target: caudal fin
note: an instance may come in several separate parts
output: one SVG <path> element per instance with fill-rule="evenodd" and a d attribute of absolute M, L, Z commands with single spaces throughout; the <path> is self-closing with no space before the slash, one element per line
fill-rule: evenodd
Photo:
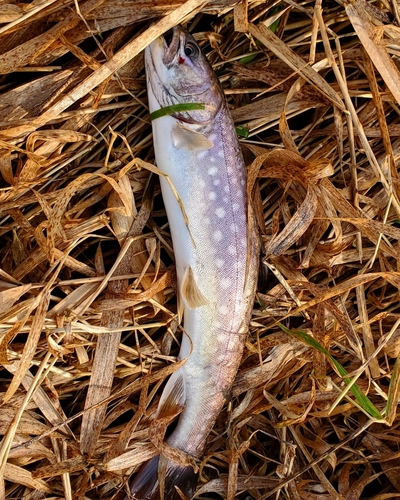
<path fill-rule="evenodd" d="M 182 500 L 182 497 L 178 494 L 177 487 L 189 500 L 193 497 L 197 482 L 197 475 L 191 466 L 182 467 L 168 460 L 166 472 L 164 490 L 164 500 Z M 144 465 L 135 478 L 130 488 L 131 495 L 124 500 L 160 500 L 160 493 L 158 477 L 158 471 L 159 457 L 157 456 Z"/>

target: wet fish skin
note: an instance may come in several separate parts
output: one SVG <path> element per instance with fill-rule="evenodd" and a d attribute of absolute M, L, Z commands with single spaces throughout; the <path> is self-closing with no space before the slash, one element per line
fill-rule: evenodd
<path fill-rule="evenodd" d="M 225 402 L 240 363 L 254 298 L 258 263 L 258 237 L 248 230 L 245 166 L 232 119 L 221 86 L 210 65 L 191 35 L 183 27 L 178 26 L 155 41 L 146 50 L 145 56 L 150 112 L 177 103 L 205 103 L 206 109 L 181 112 L 153 120 L 154 149 L 158 168 L 169 177 L 178 193 L 188 220 L 187 224 L 180 206 L 167 180 L 161 176 L 160 181 L 173 241 L 178 281 L 178 299 L 184 320 L 184 332 L 179 357 L 187 362 L 171 376 L 162 394 L 158 410 L 159 417 L 166 406 L 184 407 L 174 431 L 166 441 L 169 445 L 195 457 L 201 457 L 208 436 Z M 176 485 L 190 498 L 195 488 L 196 478 L 192 469 L 169 461 L 167 466 L 165 498 L 171 500 L 178 497 L 175 489 Z M 131 486 L 131 493 L 142 500 L 159 498 L 157 471 L 158 457 L 144 467 Z"/>

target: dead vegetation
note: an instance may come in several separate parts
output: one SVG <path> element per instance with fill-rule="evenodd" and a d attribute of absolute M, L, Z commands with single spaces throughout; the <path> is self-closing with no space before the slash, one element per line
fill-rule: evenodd
<path fill-rule="evenodd" d="M 187 22 L 221 79 L 238 126 L 249 170 L 248 185 L 262 233 L 269 273 L 256 298 L 245 355 L 229 401 L 209 438 L 196 498 L 385 500 L 400 497 L 399 422 L 398 418 L 400 329 L 399 291 L 400 277 L 399 104 L 400 17 L 397 2 L 274 1 L 187 1 L 35 0 L 22 3 L 0 1 L 0 170 L 1 174 L 0 323 L 1 398 L 0 415 L 0 498 L 34 500 L 43 498 L 88 499 L 123 498 L 131 474 L 157 451 L 147 432 L 165 377 L 175 369 L 181 334 L 176 312 L 175 281 L 171 242 L 153 160 L 151 129 L 147 109 L 142 50 L 154 38 L 179 22 Z"/>

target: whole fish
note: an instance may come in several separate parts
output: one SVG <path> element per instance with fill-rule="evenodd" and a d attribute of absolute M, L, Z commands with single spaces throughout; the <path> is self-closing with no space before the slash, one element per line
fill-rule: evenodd
<path fill-rule="evenodd" d="M 177 193 L 179 200 L 165 177 L 159 178 L 172 236 L 176 263 L 178 290 L 178 307 L 184 319 L 184 330 L 179 357 L 188 361 L 170 377 L 162 394 L 155 419 L 161 419 L 173 409 L 183 408 L 175 428 L 167 440 L 169 446 L 198 459 L 202 456 L 206 440 L 227 398 L 241 359 L 254 297 L 257 273 L 259 238 L 248 229 L 245 166 L 232 119 L 221 86 L 210 65 L 192 36 L 179 25 L 157 39 L 146 49 L 145 58 L 150 112 L 173 105 L 191 103 L 204 104 L 204 109 L 175 112 L 152 120 L 156 162 L 159 169 L 168 176 Z M 190 499 L 193 494 L 198 480 L 192 466 L 182 466 L 170 459 L 162 461 L 157 457 L 145 465 L 136 477 L 130 489 L 134 499 L 147 500 L 161 497 L 158 481 L 159 463 L 164 462 L 164 496 L 166 500 L 180 499 L 176 486 Z"/>

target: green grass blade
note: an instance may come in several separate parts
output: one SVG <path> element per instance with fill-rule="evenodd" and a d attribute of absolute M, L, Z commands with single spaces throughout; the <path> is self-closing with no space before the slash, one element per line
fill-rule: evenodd
<path fill-rule="evenodd" d="M 342 377 L 346 385 L 351 385 L 352 379 L 345 376 L 348 374 L 344 367 L 325 349 L 318 342 L 305 332 L 299 331 L 292 331 L 283 326 L 282 324 L 278 323 L 278 326 L 286 333 L 293 336 L 322 353 L 334 364 L 337 370 Z M 364 410 L 374 418 L 381 420 L 382 416 L 380 412 L 365 394 L 360 389 L 356 384 L 352 384 L 350 389 L 358 403 Z"/>
<path fill-rule="evenodd" d="M 247 55 L 242 57 L 239 61 L 239 63 L 243 64 L 247 64 L 254 60 L 257 57 L 258 53 L 257 51 L 256 53 Z"/>
<path fill-rule="evenodd" d="M 239 137 L 248 138 L 249 134 L 249 130 L 247 127 L 243 126 L 237 126 L 236 128 L 236 132 Z"/>
<path fill-rule="evenodd" d="M 176 104 L 164 107 L 151 113 L 150 116 L 150 120 L 152 121 L 158 118 L 176 113 L 187 111 L 200 110 L 205 110 L 205 103 L 182 103 L 180 104 Z"/>

